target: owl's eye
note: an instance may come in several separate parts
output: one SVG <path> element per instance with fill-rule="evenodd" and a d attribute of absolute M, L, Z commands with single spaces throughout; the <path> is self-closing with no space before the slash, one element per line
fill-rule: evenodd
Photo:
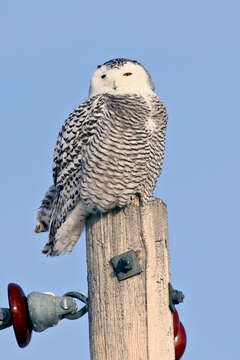
<path fill-rule="evenodd" d="M 103 80 L 106 76 L 106 74 L 103 74 L 101 77 Z"/>
<path fill-rule="evenodd" d="M 129 76 L 133 74 L 131 72 L 127 72 L 122 75 L 124 76 Z"/>

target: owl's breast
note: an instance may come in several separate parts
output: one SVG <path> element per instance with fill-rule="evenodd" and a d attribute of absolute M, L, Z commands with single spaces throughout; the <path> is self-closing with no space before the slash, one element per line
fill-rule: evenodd
<path fill-rule="evenodd" d="M 116 206 L 123 206 L 129 203 L 138 191 L 140 186 L 147 175 L 147 161 L 150 151 L 149 140 L 144 128 L 141 124 L 127 122 L 127 117 L 122 121 L 115 116 L 114 121 L 112 117 L 101 124 L 91 143 L 85 152 L 82 162 L 82 181 L 80 185 L 80 196 L 87 206 L 91 208 L 95 208 L 99 211 L 105 211 Z"/>

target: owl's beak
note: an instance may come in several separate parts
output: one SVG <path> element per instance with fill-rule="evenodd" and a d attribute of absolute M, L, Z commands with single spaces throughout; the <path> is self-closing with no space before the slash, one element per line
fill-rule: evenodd
<path fill-rule="evenodd" d="M 117 86 L 115 81 L 113 81 L 113 89 L 116 90 L 117 90 Z"/>

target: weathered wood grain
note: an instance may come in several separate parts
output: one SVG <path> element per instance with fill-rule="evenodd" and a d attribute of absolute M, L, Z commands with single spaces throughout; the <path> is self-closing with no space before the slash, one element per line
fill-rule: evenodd
<path fill-rule="evenodd" d="M 91 360 L 174 360 L 174 349 L 172 319 L 172 315 L 169 309 L 168 286 L 170 279 L 167 217 L 167 207 L 160 199 L 156 199 L 146 207 L 139 207 L 135 202 L 123 210 L 115 210 L 105 215 L 98 214 L 90 217 L 87 222 L 87 253 L 89 297 L 89 319 Z M 131 278 L 119 282 L 113 271 L 109 260 L 114 256 L 132 249 L 137 251 L 142 273 Z"/>

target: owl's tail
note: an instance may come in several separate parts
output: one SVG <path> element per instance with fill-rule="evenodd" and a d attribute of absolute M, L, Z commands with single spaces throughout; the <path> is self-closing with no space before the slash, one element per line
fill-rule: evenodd
<path fill-rule="evenodd" d="M 85 219 L 88 214 L 83 206 L 81 202 L 79 202 L 72 211 L 67 217 L 66 219 L 57 231 L 55 235 L 51 235 L 51 226 L 50 224 L 49 238 L 48 242 L 43 249 L 42 252 L 47 255 L 54 256 L 60 255 L 61 253 L 68 252 L 70 253 L 73 249 L 79 238 L 82 232 L 85 225 Z"/>

